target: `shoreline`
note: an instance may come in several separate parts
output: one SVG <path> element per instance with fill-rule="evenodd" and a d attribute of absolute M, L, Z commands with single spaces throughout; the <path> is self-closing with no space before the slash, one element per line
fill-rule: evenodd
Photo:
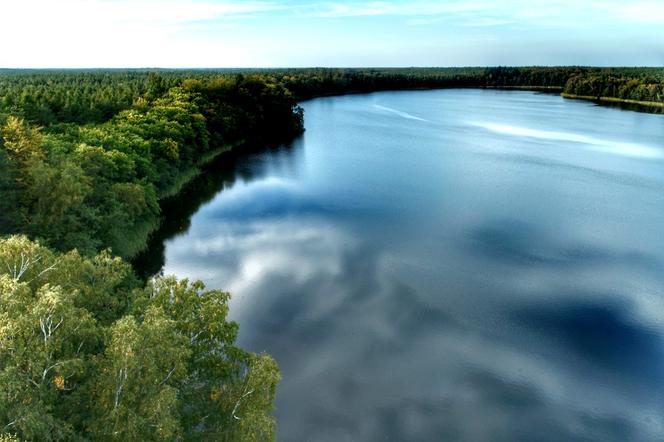
<path fill-rule="evenodd" d="M 602 105 L 611 104 L 635 106 L 632 108 L 625 108 L 625 110 L 650 113 L 661 113 L 660 109 L 664 109 L 664 102 L 644 101 L 602 96 L 597 97 L 593 96 L 571 94 L 564 92 L 564 87 L 560 86 L 487 86 L 456 86 L 424 87 L 395 88 L 391 89 L 363 90 L 351 90 L 335 93 L 335 92 L 319 94 L 297 99 L 298 104 L 304 102 L 319 98 L 361 94 L 368 94 L 382 92 L 416 91 L 431 90 L 456 89 L 476 89 L 530 91 L 545 93 L 557 94 L 564 98 L 595 102 Z"/>
<path fill-rule="evenodd" d="M 478 85 L 474 86 L 418 86 L 398 88 L 379 89 L 371 90 L 365 90 L 353 89 L 341 92 L 333 92 L 317 94 L 304 97 L 298 97 L 296 102 L 300 103 L 319 98 L 350 95 L 378 93 L 381 92 L 391 92 L 422 91 L 452 89 L 479 89 L 502 90 L 511 90 L 534 91 L 548 93 L 562 93 L 565 87 L 559 86 L 499 86 Z"/>
<path fill-rule="evenodd" d="M 381 92 L 452 89 L 477 89 L 530 91 L 546 93 L 556 93 L 566 99 L 572 99 L 595 102 L 601 105 L 612 104 L 625 104 L 635 106 L 639 109 L 626 109 L 633 111 L 645 111 L 657 109 L 664 109 L 664 102 L 652 102 L 606 97 L 585 96 L 565 93 L 562 87 L 554 86 L 470 86 L 464 87 L 455 86 L 451 87 L 419 87 L 375 90 L 371 91 L 353 90 L 337 93 L 322 94 L 296 100 L 299 104 L 313 99 L 347 95 L 366 94 Z M 229 143 L 206 152 L 192 168 L 182 174 L 180 179 L 170 189 L 159 196 L 160 206 L 162 201 L 179 197 L 183 190 L 204 172 L 204 166 L 214 161 L 224 154 L 233 153 L 237 147 L 246 144 L 246 140 L 241 140 L 234 143 Z M 149 238 L 161 228 L 161 218 L 158 225 L 149 231 L 145 246 L 127 258 L 130 262 L 147 249 Z"/>
<path fill-rule="evenodd" d="M 203 172 L 202 168 L 224 154 L 232 151 L 247 142 L 245 140 L 241 140 L 234 143 L 229 143 L 210 150 L 201 156 L 195 165 L 186 171 L 182 173 L 176 183 L 170 188 L 157 197 L 159 201 L 170 198 L 177 197 L 181 192 L 188 185 Z"/>
<path fill-rule="evenodd" d="M 583 100 L 596 102 L 603 103 L 610 103 L 627 104 L 641 106 L 645 108 L 664 108 L 664 102 L 644 101 L 628 99 L 624 99 L 615 97 L 597 96 L 592 96 L 571 94 L 563 92 L 561 94 L 562 98 Z"/>
<path fill-rule="evenodd" d="M 151 237 L 161 229 L 163 224 L 163 216 L 162 211 L 164 202 L 173 199 L 179 198 L 183 191 L 205 172 L 205 166 L 211 163 L 223 155 L 233 152 L 236 148 L 246 143 L 245 139 L 232 143 L 228 143 L 208 151 L 199 158 L 195 165 L 190 168 L 179 175 L 175 183 L 168 189 L 157 197 L 159 205 L 160 213 L 157 219 L 153 222 L 147 223 L 142 232 L 143 237 L 140 241 L 141 245 L 133 250 L 129 255 L 122 257 L 133 265 L 135 258 L 149 249 L 150 241 Z"/>

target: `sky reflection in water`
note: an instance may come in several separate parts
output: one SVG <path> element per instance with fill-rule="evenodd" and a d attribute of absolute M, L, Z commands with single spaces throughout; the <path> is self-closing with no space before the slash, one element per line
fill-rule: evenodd
<path fill-rule="evenodd" d="M 205 280 L 211 286 L 232 291 L 231 314 L 240 324 L 240 344 L 256 351 L 267 351 L 279 361 L 283 376 L 276 401 L 280 441 L 398 440 L 656 440 L 664 438 L 664 128 L 664 116 L 627 112 L 530 92 L 445 90 L 383 93 L 327 98 L 304 102 L 307 132 L 292 145 L 237 160 L 235 181 L 197 211 L 187 232 L 166 241 L 164 272 Z"/>

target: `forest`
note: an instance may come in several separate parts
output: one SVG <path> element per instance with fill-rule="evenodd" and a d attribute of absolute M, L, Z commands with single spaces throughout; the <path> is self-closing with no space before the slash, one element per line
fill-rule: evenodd
<path fill-rule="evenodd" d="M 159 277 L 144 284 L 134 276 L 131 266 L 107 252 L 85 257 L 76 250 L 58 254 L 20 234 L 0 240 L 0 418 L 2 432 L 32 441 L 123 440 L 189 440 L 242 441 L 269 440 L 274 437 L 274 422 L 269 416 L 280 372 L 270 356 L 248 353 L 233 345 L 238 329 L 236 324 L 226 320 L 228 293 L 206 289 L 202 283 Z"/>
<path fill-rule="evenodd" d="M 80 84 L 82 101 L 66 101 L 67 94 L 50 96 L 42 90 L 20 97 L 21 107 L 17 109 L 7 104 L 8 114 L 0 123 L 2 180 L 0 184 L 3 195 L 0 221 L 3 233 L 25 233 L 60 251 L 76 249 L 86 254 L 109 248 L 124 258 L 133 256 L 145 246 L 148 236 L 159 225 L 159 199 L 175 194 L 197 170 L 200 163 L 233 145 L 239 146 L 249 142 L 278 142 L 302 131 L 302 115 L 291 94 L 272 79 L 261 77 L 243 77 L 181 81 L 177 87 L 169 87 L 160 76 L 148 76 L 144 83 L 137 82 L 126 89 L 118 88 L 117 95 L 108 96 L 111 89 L 101 88 L 97 95 L 83 80 Z M 127 106 L 126 90 L 145 90 Z M 109 108 L 118 109 L 117 113 L 104 122 L 98 119 Z M 67 90 L 69 83 L 67 78 L 62 87 Z"/>
<path fill-rule="evenodd" d="M 615 73 L 595 73 L 583 75 L 575 75 L 566 82 L 564 90 L 564 95 L 586 97 L 598 99 L 613 99 L 643 102 L 655 105 L 662 105 L 664 101 L 664 75 L 661 70 L 651 72 L 640 77 L 615 75 Z"/>
<path fill-rule="evenodd" d="M 2 95 L 5 105 L 0 128 L 0 213 L 4 238 L 0 242 L 0 383 L 0 431 L 27 440 L 273 440 L 275 423 L 270 415 L 279 372 L 270 356 L 248 353 L 234 346 L 237 325 L 226 320 L 228 293 L 204 290 L 203 283 L 163 278 L 138 280 L 130 264 L 122 260 L 137 253 L 160 223 L 160 199 L 176 194 L 207 160 L 231 148 L 239 149 L 247 143 L 277 143 L 302 131 L 302 113 L 291 94 L 271 78 L 251 75 L 183 81 L 151 75 L 129 81 L 127 88 L 114 87 L 114 81 L 124 84 L 124 73 L 114 80 L 105 74 L 70 78 L 65 74 L 53 89 L 62 93 L 49 95 L 50 80 L 40 87 L 22 89 L 18 95 Z"/>
<path fill-rule="evenodd" d="M 544 89 L 573 96 L 664 103 L 664 68 L 526 67 L 467 68 L 175 70 L 0 70 L 0 323 L 0 440 L 274 440 L 276 425 L 271 414 L 280 371 L 269 356 L 250 353 L 235 346 L 238 325 L 226 319 L 229 293 L 206 289 L 203 283 L 164 277 L 139 279 L 128 261 L 138 254 L 161 224 L 161 204 L 179 195 L 205 164 L 231 150 L 236 153 L 253 146 L 283 143 L 302 133 L 304 115 L 297 101 L 325 95 L 386 90 L 455 87 Z"/>

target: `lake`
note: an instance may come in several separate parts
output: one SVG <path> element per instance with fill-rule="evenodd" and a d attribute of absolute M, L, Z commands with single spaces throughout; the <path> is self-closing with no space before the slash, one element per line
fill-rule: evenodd
<path fill-rule="evenodd" d="M 203 190 L 189 190 L 171 211 L 166 230 L 149 252 L 167 274 L 204 280 L 211 287 L 231 291 L 231 318 L 240 324 L 239 345 L 253 351 L 270 353 L 279 363 L 283 377 L 277 396 L 278 437 L 285 441 L 664 440 L 664 116 L 626 111 L 534 92 L 483 90 L 394 91 L 322 98 L 304 102 L 306 133 L 291 144 L 243 156 L 225 158 L 201 179 Z"/>

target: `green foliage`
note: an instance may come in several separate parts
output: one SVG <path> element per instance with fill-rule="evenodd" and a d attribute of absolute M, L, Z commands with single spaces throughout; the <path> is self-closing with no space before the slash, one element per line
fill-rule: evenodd
<path fill-rule="evenodd" d="M 0 233 L 23 233 L 65 253 L 59 253 L 19 235 L 0 240 L 0 409 L 0 428 L 27 441 L 90 440 L 274 440 L 275 424 L 271 414 L 279 372 L 275 363 L 268 355 L 255 355 L 235 347 L 237 324 L 227 321 L 228 293 L 206 290 L 202 284 L 168 278 L 151 280 L 146 287 L 135 277 L 131 267 L 113 254 L 128 257 L 140 251 L 159 222 L 159 197 L 173 195 L 187 177 L 195 176 L 200 162 L 209 160 L 214 153 L 245 141 L 276 142 L 302 132 L 302 113 L 291 94 L 270 76 L 225 76 L 186 82 L 161 75 L 90 73 L 76 74 L 39 74 L 0 77 Z M 114 81 L 128 80 L 134 86 L 112 95 Z"/>
<path fill-rule="evenodd" d="M 262 441 L 273 440 L 275 423 L 270 415 L 279 374 L 276 364 L 269 356 L 251 354 L 234 346 L 238 325 L 227 320 L 229 294 L 221 291 L 207 291 L 201 282 L 178 281 L 174 278 L 152 279 L 145 288 L 134 278 L 128 265 L 106 253 L 88 259 L 74 251 L 64 254 L 56 253 L 20 235 L 0 240 L 0 384 L 0 427 L 27 441 L 90 440 L 197 440 Z"/>
<path fill-rule="evenodd" d="M 178 387 L 186 373 L 185 363 L 189 355 L 186 338 L 177 331 L 174 320 L 167 319 L 159 309 L 148 308 L 140 322 L 132 316 L 122 317 L 110 327 L 110 337 L 99 363 L 99 377 L 95 392 L 96 414 L 91 425 L 91 432 L 98 440 L 173 440 L 180 432 L 178 411 Z"/>
<path fill-rule="evenodd" d="M 184 181 L 196 175 L 200 161 L 209 158 L 211 147 L 219 147 L 245 140 L 275 141 L 291 137 L 302 130 L 302 115 L 290 93 L 271 79 L 260 76 L 225 78 L 196 83 L 184 82 L 184 87 L 168 87 L 175 81 L 151 73 L 147 77 L 144 96 L 136 97 L 134 106 L 118 113 L 106 122 L 81 126 L 59 123 L 40 129 L 15 116 L 8 116 L 0 127 L 0 199 L 3 203 L 0 233 L 26 233 L 60 250 L 77 249 L 89 255 L 107 247 L 122 257 L 131 257 L 144 248 L 150 233 L 159 226 L 159 198 L 172 195 L 182 187 Z"/>
<path fill-rule="evenodd" d="M 618 76 L 614 73 L 599 72 L 592 74 L 578 75 L 574 76 L 568 80 L 565 86 L 565 93 L 581 96 L 588 96 L 597 98 L 606 97 L 647 102 L 664 103 L 664 74 L 658 77 L 647 75 L 634 77 Z"/>
<path fill-rule="evenodd" d="M 27 283 L 4 273 L 0 278 L 0 315 L 3 324 L 0 329 L 0 352 L 2 359 L 0 366 L 0 381 L 4 388 L 0 400 L 0 420 L 5 428 L 15 431 L 27 440 L 64 440 L 74 438 L 75 430 L 65 416 L 77 404 L 69 404 L 70 391 L 85 382 L 88 373 L 87 352 L 98 345 L 99 333 L 89 312 L 75 306 L 75 293 L 46 283 L 34 291 Z"/>
<path fill-rule="evenodd" d="M 153 72 L 135 71 L 66 71 L 49 70 L 41 71 L 32 70 L 24 71 L 0 70 L 0 108 L 4 109 L 10 114 L 18 115 L 33 123 L 48 125 L 59 122 L 71 122 L 79 124 L 104 122 L 120 111 L 131 107 L 136 98 L 144 95 L 157 97 L 166 89 L 174 86 L 180 81 L 176 78 L 160 76 Z"/>
<path fill-rule="evenodd" d="M 180 336 L 186 337 L 186 347 L 190 352 L 186 361 L 186 376 L 181 378 L 179 394 L 182 399 L 179 410 L 183 433 L 188 440 L 269 440 L 273 437 L 275 425 L 274 420 L 266 411 L 271 411 L 279 375 L 278 367 L 269 356 L 251 354 L 233 346 L 237 333 L 237 324 L 227 321 L 229 294 L 221 291 L 205 291 L 202 282 L 178 281 L 174 278 L 161 278 L 150 282 L 143 295 L 134 305 L 140 311 L 158 311 L 171 321 Z"/>

